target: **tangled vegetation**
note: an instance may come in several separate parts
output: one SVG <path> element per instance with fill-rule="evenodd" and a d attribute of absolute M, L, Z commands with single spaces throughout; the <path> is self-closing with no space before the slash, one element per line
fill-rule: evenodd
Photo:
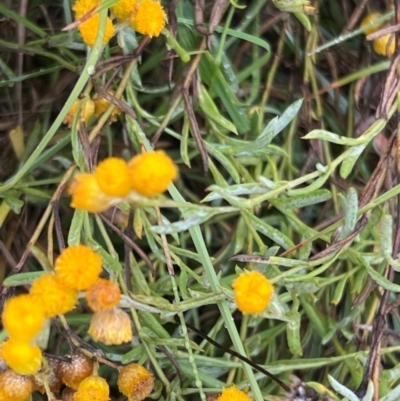
<path fill-rule="evenodd" d="M 400 168 L 397 133 L 399 117 L 398 32 L 400 1 L 383 0 L 253 0 L 249 1 L 159 0 L 4 0 L 0 5 L 0 132 L 0 266 L 2 322 L 0 362 L 0 401 L 49 400 L 102 401 L 125 398 L 138 401 L 147 398 L 172 401 L 396 400 L 400 398 L 399 339 L 400 272 Z"/>

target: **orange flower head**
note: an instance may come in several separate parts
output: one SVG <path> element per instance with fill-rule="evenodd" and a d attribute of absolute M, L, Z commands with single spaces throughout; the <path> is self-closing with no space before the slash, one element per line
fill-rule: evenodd
<path fill-rule="evenodd" d="M 136 10 L 137 0 L 120 0 L 112 6 L 111 7 L 111 12 L 120 22 L 124 23 L 128 23 L 131 21 L 135 14 Z"/>
<path fill-rule="evenodd" d="M 252 401 L 252 399 L 244 392 L 238 389 L 234 386 L 231 387 L 222 389 L 222 393 L 217 400 L 218 401 Z"/>
<path fill-rule="evenodd" d="M 91 287 L 97 281 L 102 269 L 102 260 L 100 256 L 88 246 L 82 245 L 67 247 L 57 259 L 55 263 L 55 270 L 59 279 L 64 285 L 77 290 L 85 290 Z"/>
<path fill-rule="evenodd" d="M 373 40 L 372 44 L 374 51 L 378 54 L 382 56 L 392 56 L 396 50 L 395 37 L 393 34 L 387 34 L 385 35 L 380 37 L 374 40 Z"/>
<path fill-rule="evenodd" d="M 23 294 L 9 299 L 5 305 L 2 316 L 3 325 L 9 336 L 22 341 L 31 341 L 41 330 L 45 320 L 45 313 L 42 304 L 29 294 Z"/>
<path fill-rule="evenodd" d="M 151 373 L 141 365 L 134 363 L 125 366 L 120 370 L 117 383 L 120 391 L 123 394 L 129 399 L 133 399 L 137 401 L 141 401 L 150 395 L 153 390 L 154 386 L 154 377 L 152 373 Z"/>
<path fill-rule="evenodd" d="M 113 308 L 100 311 L 94 313 L 89 327 L 88 334 L 97 342 L 102 342 L 107 345 L 119 345 L 131 341 L 133 336 L 130 318 L 124 311 L 119 308 Z"/>
<path fill-rule="evenodd" d="M 9 369 L 0 375 L 0 401 L 25 401 L 29 398 L 32 393 L 33 389 L 33 381 L 31 376 L 22 376 Z"/>
<path fill-rule="evenodd" d="M 113 308 L 119 304 L 121 297 L 121 292 L 119 286 L 109 280 L 99 278 L 95 284 L 86 291 L 86 296 L 87 302 L 89 306 L 92 310 L 96 312 L 108 309 Z"/>
<path fill-rule="evenodd" d="M 80 104 L 82 101 L 82 105 L 80 111 L 80 116 L 85 122 L 87 124 L 91 116 L 94 114 L 95 108 L 94 102 L 89 98 L 83 99 L 85 100 L 76 99 L 72 105 L 68 113 L 64 118 L 63 123 L 68 125 L 68 127 L 71 127 Z M 78 129 L 80 125 L 79 119 L 78 117 L 77 127 Z"/>
<path fill-rule="evenodd" d="M 257 271 L 243 272 L 238 278 L 234 280 L 233 285 L 235 299 L 238 309 L 242 312 L 252 314 L 263 312 L 267 307 L 274 293 L 274 289 L 271 283 L 264 275 Z"/>
<path fill-rule="evenodd" d="M 95 175 L 97 181 L 100 188 L 106 195 L 118 197 L 123 197 L 127 196 L 131 189 L 130 186 L 130 178 L 128 164 L 123 158 L 111 157 L 102 161 L 96 168 Z"/>
<path fill-rule="evenodd" d="M 148 196 L 154 196 L 165 192 L 174 179 L 176 179 L 178 174 L 178 170 L 172 159 L 163 151 L 154 151 L 156 152 L 143 153 L 132 158 L 128 163 L 129 167 L 131 184 L 131 188 L 141 195 Z"/>
<path fill-rule="evenodd" d="M 95 43 L 99 29 L 100 18 L 100 14 L 96 13 L 90 18 L 79 25 L 78 29 L 81 36 L 85 44 L 90 47 L 93 47 Z M 107 17 L 105 30 L 102 45 L 106 45 L 109 41 L 115 34 L 115 28 L 110 18 Z"/>
<path fill-rule="evenodd" d="M 68 188 L 68 193 L 72 196 L 71 207 L 78 209 L 85 210 L 91 213 L 100 213 L 105 211 L 115 204 L 115 199 L 102 191 L 94 175 L 87 173 L 77 173 Z"/>
<path fill-rule="evenodd" d="M 100 1 L 98 0 L 77 0 L 72 7 L 73 11 L 74 9 L 76 19 L 78 19 L 99 5 Z"/>
<path fill-rule="evenodd" d="M 166 15 L 159 1 L 151 0 L 142 0 L 137 7 L 136 12 L 133 19 L 131 24 L 134 29 L 141 34 L 146 35 L 152 37 L 158 37 L 165 25 Z"/>
<path fill-rule="evenodd" d="M 97 96 L 96 100 L 94 97 L 95 113 L 97 117 L 104 113 L 110 106 L 111 104 L 108 100 L 102 97 Z M 121 109 L 117 107 L 114 107 L 111 114 L 110 120 L 110 124 L 115 121 L 117 120 L 117 116 L 121 114 Z M 114 96 L 115 92 L 112 90 L 107 90 L 109 94 Z"/>
<path fill-rule="evenodd" d="M 78 298 L 77 291 L 63 284 L 58 276 L 51 274 L 45 274 L 33 282 L 30 292 L 32 296 L 36 297 L 43 305 L 46 317 L 51 318 L 57 315 L 66 313 L 72 310 L 77 302 Z"/>
<path fill-rule="evenodd" d="M 3 357 L 8 366 L 17 373 L 21 375 L 33 375 L 40 369 L 42 362 L 42 353 L 38 346 L 32 345 L 28 342 L 18 340 L 11 338 L 2 344 L 2 351 Z"/>
<path fill-rule="evenodd" d="M 109 401 L 109 388 L 108 384 L 106 380 L 98 376 L 89 376 L 81 382 L 76 393 L 72 396 L 75 401 Z"/>
<path fill-rule="evenodd" d="M 86 378 L 93 374 L 93 362 L 85 355 L 79 351 L 75 351 L 71 353 L 66 355 L 72 361 L 68 362 L 64 361 L 60 362 L 59 367 L 59 374 L 62 381 L 69 387 L 75 390 L 77 390 L 81 382 Z"/>
<path fill-rule="evenodd" d="M 371 23 L 378 18 L 382 16 L 379 12 L 373 12 L 366 15 L 361 22 L 360 26 L 363 27 Z M 365 30 L 364 33 L 366 36 L 375 32 L 379 30 L 385 23 L 386 22 L 383 22 L 378 25 L 373 27 L 371 27 Z"/>

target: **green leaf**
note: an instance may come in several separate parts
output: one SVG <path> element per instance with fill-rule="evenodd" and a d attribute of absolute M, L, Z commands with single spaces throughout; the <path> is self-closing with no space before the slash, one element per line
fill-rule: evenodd
<path fill-rule="evenodd" d="M 223 128 L 238 135 L 238 133 L 235 126 L 228 120 L 220 114 L 220 111 L 203 85 L 200 85 L 199 98 L 199 106 L 208 117 Z"/>
<path fill-rule="evenodd" d="M 20 273 L 13 275 L 7 277 L 2 283 L 3 286 L 7 287 L 11 287 L 23 285 L 28 285 L 32 284 L 33 281 L 47 273 L 43 271 L 37 271 L 39 272 L 34 272 Z"/>
<path fill-rule="evenodd" d="M 328 375 L 328 379 L 330 383 L 334 390 L 340 394 L 345 397 L 350 401 L 359 401 L 359 398 L 350 390 L 346 387 L 340 383 L 330 375 Z"/>
<path fill-rule="evenodd" d="M 274 228 L 260 219 L 253 214 L 246 211 L 242 211 L 242 214 L 247 221 L 249 225 L 259 232 L 266 236 L 279 245 L 285 249 L 288 249 L 294 247 L 294 243 L 284 234 L 278 230 Z"/>
<path fill-rule="evenodd" d="M 191 212 L 191 216 L 183 220 L 161 226 L 152 226 L 151 231 L 158 234 L 169 234 L 187 231 L 189 229 L 194 226 L 201 224 L 209 219 L 215 215 L 223 212 L 227 213 L 237 211 L 237 208 L 231 208 L 228 207 L 224 208 L 217 208 L 201 209 Z"/>
<path fill-rule="evenodd" d="M 374 269 L 373 269 L 365 258 L 366 257 L 361 257 L 360 260 L 361 260 L 363 265 L 366 269 L 371 278 L 379 285 L 385 289 L 389 291 L 398 292 L 400 292 L 400 285 L 395 284 L 393 283 Z"/>
<path fill-rule="evenodd" d="M 84 210 L 76 209 L 73 216 L 70 226 L 68 234 L 67 242 L 69 246 L 75 246 L 81 244 L 81 239 L 82 229 L 85 217 L 88 213 Z"/>
<path fill-rule="evenodd" d="M 274 199 L 274 203 L 276 203 L 290 209 L 296 208 L 300 208 L 327 201 L 327 200 L 331 199 L 332 196 L 330 191 L 323 189 L 325 190 L 317 190 L 308 194 L 293 196 L 289 198 L 284 198 Z"/>
<path fill-rule="evenodd" d="M 303 354 L 300 337 L 301 314 L 297 311 L 291 311 L 286 314 L 286 317 L 288 320 L 286 328 L 287 338 L 288 345 L 291 353 L 296 356 L 302 356 Z"/>
<path fill-rule="evenodd" d="M 349 151 L 341 165 L 340 170 L 340 176 L 344 179 L 346 179 L 351 172 L 353 168 L 359 157 L 363 151 L 365 149 L 366 145 L 361 145 L 351 148 Z"/>
<path fill-rule="evenodd" d="M 115 272 L 116 273 L 120 273 L 124 270 L 123 269 L 119 261 L 115 259 L 102 247 L 95 241 L 93 239 L 87 238 L 86 240 L 88 245 L 92 247 L 94 251 L 96 251 L 102 258 L 104 267 L 110 272 L 111 271 Z"/>

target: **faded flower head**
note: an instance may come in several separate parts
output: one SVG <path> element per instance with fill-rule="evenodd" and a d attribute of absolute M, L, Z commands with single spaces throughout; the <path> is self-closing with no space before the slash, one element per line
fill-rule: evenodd
<path fill-rule="evenodd" d="M 154 375 L 141 365 L 134 363 L 121 367 L 118 378 L 118 385 L 120 392 L 130 399 L 140 401 L 144 399 L 150 395 L 153 390 L 154 386 Z"/>
<path fill-rule="evenodd" d="M 119 345 L 131 341 L 133 336 L 130 317 L 124 311 L 119 308 L 113 308 L 95 312 L 91 321 L 88 333 L 95 341 L 100 341 L 107 345 Z"/>

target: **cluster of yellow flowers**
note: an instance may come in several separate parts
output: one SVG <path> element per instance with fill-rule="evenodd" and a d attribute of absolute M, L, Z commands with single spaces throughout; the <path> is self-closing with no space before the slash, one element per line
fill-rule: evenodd
<path fill-rule="evenodd" d="M 387 34 L 377 38 L 372 41 L 372 45 L 375 52 L 380 55 L 385 56 L 390 56 L 394 54 L 396 48 L 395 39 L 395 34 Z M 371 23 L 377 19 L 382 16 L 381 14 L 376 12 L 368 13 L 364 18 L 361 23 L 361 27 L 364 27 Z M 364 33 L 367 35 L 371 34 L 385 27 L 385 21 L 376 26 L 365 29 Z"/>
<path fill-rule="evenodd" d="M 155 0 L 121 0 L 114 4 L 111 8 L 112 15 L 120 22 L 129 24 L 139 33 L 152 37 L 158 37 L 165 25 L 166 15 L 159 1 Z M 95 13 L 79 25 L 78 29 L 83 40 L 88 46 L 93 47 L 98 33 L 100 17 L 98 12 Z M 85 15 L 94 10 L 99 6 L 100 0 L 77 0 L 73 6 L 76 19 L 80 19 Z M 115 28 L 111 19 L 107 16 L 106 27 L 103 39 L 103 45 L 107 44 L 111 38 L 115 33 Z"/>
<path fill-rule="evenodd" d="M 128 200 L 127 197 L 131 191 L 135 191 L 137 194 L 148 197 L 158 195 L 166 191 L 171 182 L 177 177 L 178 173 L 177 167 L 169 156 L 162 151 L 155 151 L 134 156 L 128 163 L 123 159 L 115 157 L 108 158 L 102 161 L 97 167 L 94 174 L 84 173 L 78 173 L 72 182 L 69 187 L 69 192 L 72 196 L 71 206 L 78 209 L 82 209 L 92 213 L 97 213 L 102 212 L 115 205 Z"/>
<path fill-rule="evenodd" d="M 234 280 L 233 285 L 235 301 L 238 308 L 241 312 L 249 314 L 255 314 L 263 312 L 266 309 L 270 302 L 274 293 L 274 288 L 271 282 L 264 275 L 257 271 L 252 271 L 250 272 L 245 272 L 239 275 L 239 277 Z"/>
<path fill-rule="evenodd" d="M 87 304 L 94 312 L 88 332 L 95 341 L 100 341 L 108 345 L 118 345 L 132 340 L 132 329 L 130 317 L 121 309 L 117 307 L 121 298 L 120 286 L 110 280 L 99 278 L 102 268 L 102 259 L 94 250 L 84 245 L 67 247 L 56 260 L 54 273 L 46 273 L 33 282 L 29 293 L 13 297 L 6 302 L 2 316 L 2 321 L 9 338 L 0 345 L 0 401 L 25 401 L 35 389 L 41 392 L 58 392 L 63 384 L 74 391 L 73 397 L 74 401 L 107 401 L 109 397 L 109 390 L 107 382 L 95 374 L 92 360 L 81 351 L 77 350 L 66 355 L 70 362 L 50 358 L 42 367 L 43 357 L 42 352 L 34 340 L 44 326 L 45 320 L 72 311 L 78 300 L 78 291 L 85 291 Z M 141 400 L 150 394 L 154 385 L 153 375 L 140 365 L 131 364 L 120 368 L 118 383 L 120 390 L 126 396 Z"/>

